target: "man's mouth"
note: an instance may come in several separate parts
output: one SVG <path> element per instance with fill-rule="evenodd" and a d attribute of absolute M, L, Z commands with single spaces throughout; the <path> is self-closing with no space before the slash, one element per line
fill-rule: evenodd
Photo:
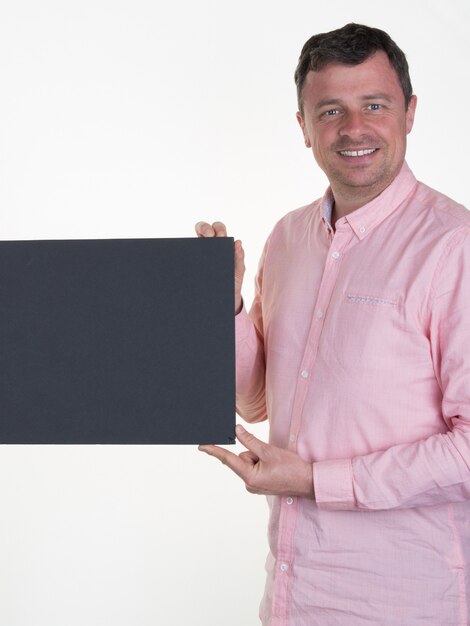
<path fill-rule="evenodd" d="M 343 156 L 352 157 L 360 157 L 374 153 L 377 149 L 362 149 L 360 150 L 342 150 L 338 152 Z"/>

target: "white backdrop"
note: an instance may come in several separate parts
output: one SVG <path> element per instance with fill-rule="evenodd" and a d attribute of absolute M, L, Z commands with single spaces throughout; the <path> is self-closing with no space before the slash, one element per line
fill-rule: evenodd
<path fill-rule="evenodd" d="M 302 44 L 311 35 L 355 21 L 386 29 L 407 54 L 419 103 L 415 126 L 410 138 L 408 161 L 418 178 L 470 207 L 468 180 L 468 77 L 470 6 L 467 0 L 377 3 L 362 0 L 333 2 L 262 0 L 180 0 L 169 4 L 160 0 L 0 0 L 0 239 L 193 236 L 193 224 L 200 219 L 226 221 L 231 234 L 242 239 L 247 255 L 246 301 L 251 300 L 253 278 L 261 248 L 274 222 L 283 214 L 322 195 L 326 181 L 304 146 L 295 118 L 296 104 L 293 73 Z M 221 626 L 257 625 L 257 610 L 264 583 L 267 510 L 264 499 L 248 494 L 235 476 L 194 447 L 110 446 L 0 446 L 0 626 Z M 266 439 L 266 425 L 255 425 L 251 431 Z"/>

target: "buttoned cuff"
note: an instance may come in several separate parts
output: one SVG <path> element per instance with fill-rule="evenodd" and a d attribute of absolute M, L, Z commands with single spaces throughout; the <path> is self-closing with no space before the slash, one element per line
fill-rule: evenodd
<path fill-rule="evenodd" d="M 353 486 L 352 459 L 341 459 L 339 460 L 328 460 L 313 463 L 313 476 L 315 499 L 319 508 L 327 510 L 350 510 L 356 508 Z"/>
<path fill-rule="evenodd" d="M 252 322 L 243 304 L 241 311 L 235 316 L 235 336 L 237 342 L 241 342 L 247 339 L 251 331 L 252 327 Z"/>

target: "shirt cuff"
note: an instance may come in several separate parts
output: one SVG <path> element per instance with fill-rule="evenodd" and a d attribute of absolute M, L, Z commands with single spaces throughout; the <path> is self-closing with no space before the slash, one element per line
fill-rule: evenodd
<path fill-rule="evenodd" d="M 252 322 L 246 310 L 244 304 L 241 310 L 235 317 L 235 334 L 237 342 L 241 342 L 247 339 L 250 333 L 252 326 Z"/>
<path fill-rule="evenodd" d="M 313 479 L 315 498 L 318 508 L 328 510 L 350 510 L 356 508 L 353 486 L 352 459 L 341 459 L 339 460 L 328 460 L 313 463 Z"/>

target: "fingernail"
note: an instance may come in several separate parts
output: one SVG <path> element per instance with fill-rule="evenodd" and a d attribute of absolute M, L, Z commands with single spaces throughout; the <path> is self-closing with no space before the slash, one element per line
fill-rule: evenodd
<path fill-rule="evenodd" d="M 242 434 L 246 431 L 245 430 L 240 424 L 237 424 L 236 427 L 236 431 L 238 434 Z"/>

